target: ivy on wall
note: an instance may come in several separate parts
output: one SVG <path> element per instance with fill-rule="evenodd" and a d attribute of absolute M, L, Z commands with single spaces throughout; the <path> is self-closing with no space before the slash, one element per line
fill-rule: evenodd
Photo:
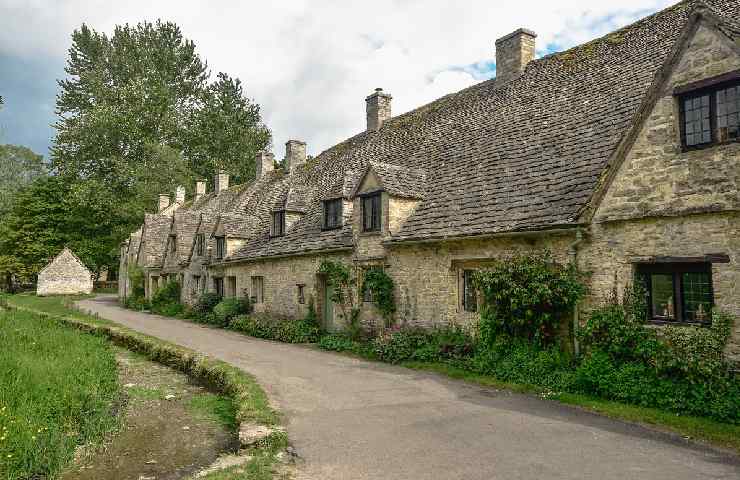
<path fill-rule="evenodd" d="M 362 294 L 369 290 L 373 295 L 376 305 L 384 320 L 384 326 L 387 328 L 392 326 L 393 316 L 396 310 L 394 295 L 394 284 L 392 278 L 383 270 L 379 268 L 374 268 L 369 270 L 365 273 L 362 285 Z"/>

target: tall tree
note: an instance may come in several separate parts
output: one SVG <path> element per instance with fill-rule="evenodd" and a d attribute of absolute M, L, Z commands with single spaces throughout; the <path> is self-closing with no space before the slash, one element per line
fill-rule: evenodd
<path fill-rule="evenodd" d="M 0 179 L 0 218 L 9 209 L 12 203 L 15 193 L 30 183 L 36 178 L 48 174 L 47 167 L 42 156 L 36 154 L 28 148 L 22 146 L 8 145 L 0 145 Z"/>
<path fill-rule="evenodd" d="M 173 191 L 176 185 L 182 184 L 189 188 L 197 178 L 213 179 L 216 167 L 226 169 L 237 179 L 245 180 L 254 177 L 254 153 L 270 144 L 270 132 L 261 121 L 259 106 L 248 99 L 240 81 L 222 73 L 210 84 L 206 62 L 198 55 L 194 42 L 185 38 L 178 26 L 170 22 L 156 21 L 116 27 L 110 37 L 84 25 L 72 34 L 72 43 L 66 68 L 68 78 L 58 82 L 56 137 L 52 147 L 52 168 L 75 187 L 70 191 L 79 193 L 79 200 L 92 210 L 109 209 L 111 237 L 110 251 L 116 251 L 118 242 L 142 220 L 145 209 L 153 210 L 157 193 Z"/>

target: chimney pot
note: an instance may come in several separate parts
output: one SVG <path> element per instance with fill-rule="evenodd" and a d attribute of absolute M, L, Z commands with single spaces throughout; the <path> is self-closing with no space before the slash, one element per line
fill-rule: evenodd
<path fill-rule="evenodd" d="M 289 140 L 286 144 L 286 154 L 284 162 L 285 168 L 287 172 L 292 173 L 296 167 L 305 163 L 307 157 L 306 148 L 306 143 L 299 140 Z"/>
<path fill-rule="evenodd" d="M 229 188 L 229 175 L 226 171 L 222 170 L 218 170 L 216 174 L 215 181 L 215 194 L 219 194 Z"/>
<path fill-rule="evenodd" d="M 262 177 L 269 172 L 274 170 L 274 156 L 271 152 L 259 151 L 256 155 L 255 161 L 256 165 L 256 179 L 262 178 Z"/>
<path fill-rule="evenodd" d="M 379 130 L 384 122 L 391 118 L 391 103 L 392 97 L 390 94 L 384 93 L 382 88 L 376 88 L 374 93 L 367 97 L 366 98 L 366 109 L 367 131 L 375 131 Z"/>
<path fill-rule="evenodd" d="M 196 192 L 195 199 L 196 201 L 203 197 L 206 193 L 206 181 L 204 180 L 200 180 L 196 182 Z"/>
<path fill-rule="evenodd" d="M 530 30 L 521 28 L 509 34 L 496 40 L 495 44 L 496 50 L 496 83 L 505 83 L 519 77 L 524 71 L 528 63 L 534 59 L 535 55 L 535 42 L 536 34 Z"/>
<path fill-rule="evenodd" d="M 160 213 L 166 209 L 169 205 L 170 203 L 170 198 L 168 194 L 159 194 L 158 208 L 158 212 Z"/>
<path fill-rule="evenodd" d="M 181 185 L 176 188 L 175 201 L 175 202 L 179 204 L 183 204 L 185 201 L 185 196 L 186 194 L 184 186 Z"/>

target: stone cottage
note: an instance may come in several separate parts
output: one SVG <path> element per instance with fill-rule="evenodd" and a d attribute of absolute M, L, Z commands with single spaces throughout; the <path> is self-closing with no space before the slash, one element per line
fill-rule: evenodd
<path fill-rule="evenodd" d="M 37 295 L 41 296 L 52 295 L 63 295 L 88 294 L 92 292 L 93 288 L 92 274 L 89 270 L 83 263 L 70 249 L 65 247 L 49 264 L 42 269 L 38 275 L 37 290 Z"/>
<path fill-rule="evenodd" d="M 318 266 L 327 258 L 351 265 L 360 282 L 366 269 L 382 268 L 394 279 L 398 323 L 426 326 L 469 322 L 477 316 L 477 294 L 470 284 L 471 273 L 513 253 L 548 248 L 560 262 L 574 262 L 590 274 L 590 295 L 581 308 L 587 308 L 641 276 L 648 286 L 649 321 L 655 324 L 707 324 L 712 308 L 740 315 L 740 34 L 739 0 L 684 1 L 603 37 L 566 51 L 535 60 L 535 33 L 522 28 L 496 41 L 497 77 L 398 116 L 391 116 L 392 96 L 379 89 L 366 98 L 367 129 L 308 160 L 305 142 L 289 140 L 282 169 L 275 170 L 271 153 L 258 154 L 256 181 L 229 188 L 227 174 L 218 174 L 217 189 L 209 195 L 199 186 L 197 199 L 179 205 L 176 212 L 187 212 L 187 227 L 167 212 L 147 216 L 144 226 L 122 246 L 122 273 L 130 261 L 146 269 L 149 294 L 162 274 L 180 275 L 186 302 L 207 289 L 226 295 L 253 297 L 257 309 L 287 316 L 303 316 L 312 297 L 326 328 L 342 328 L 342 322 Z M 359 299 L 365 321 L 374 322 L 378 317 L 371 296 Z M 740 359 L 740 325 L 737 321 L 729 354 Z"/>

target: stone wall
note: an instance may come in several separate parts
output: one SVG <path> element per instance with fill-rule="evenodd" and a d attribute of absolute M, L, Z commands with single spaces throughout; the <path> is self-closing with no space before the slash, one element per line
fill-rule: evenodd
<path fill-rule="evenodd" d="M 740 209 L 740 196 L 737 189 L 740 184 L 740 144 L 736 143 L 683 152 L 681 143 L 678 99 L 673 96 L 673 88 L 740 69 L 740 57 L 714 32 L 702 26 L 697 31 L 680 62 L 676 65 L 670 79 L 664 86 L 658 101 L 603 200 L 595 218 L 595 222 L 651 216 L 681 215 L 705 211 Z"/>
<path fill-rule="evenodd" d="M 39 273 L 37 288 L 37 295 L 41 296 L 50 295 L 61 295 L 88 294 L 92 292 L 93 288 L 93 284 L 91 272 L 68 250 L 64 249 L 56 258 Z"/>

